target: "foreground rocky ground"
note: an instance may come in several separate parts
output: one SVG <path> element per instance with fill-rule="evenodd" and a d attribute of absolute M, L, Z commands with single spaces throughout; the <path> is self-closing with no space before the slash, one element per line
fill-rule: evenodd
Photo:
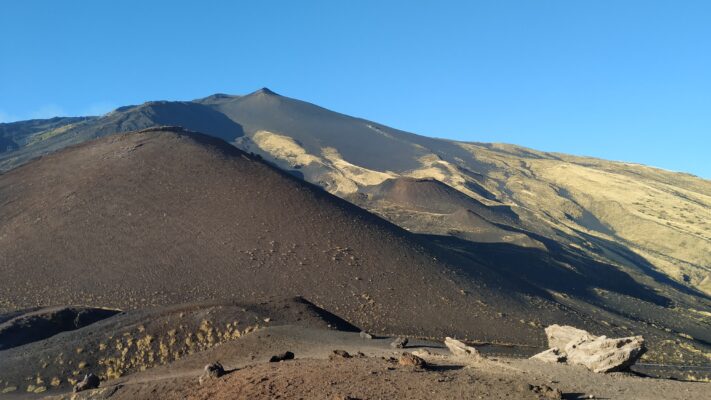
<path fill-rule="evenodd" d="M 545 363 L 537 360 L 497 356 L 494 352 L 480 356 L 454 356 L 440 343 L 412 340 L 402 349 L 391 347 L 392 338 L 365 339 L 357 333 L 297 326 L 279 326 L 260 329 L 236 340 L 224 343 L 170 364 L 101 383 L 100 389 L 71 393 L 67 390 L 50 394 L 52 399 L 378 399 L 485 399 L 498 398 L 521 399 L 700 399 L 707 398 L 711 384 L 648 378 L 632 373 L 596 374 L 581 366 Z M 217 361 L 224 365 L 225 375 L 200 381 L 204 365 Z M 417 367 L 400 361 L 404 353 L 416 354 L 426 362 L 427 366 Z M 270 356 L 292 350 L 296 359 L 269 363 Z M 2 395 L 6 398 L 40 397 L 49 393 L 31 395 L 15 392 Z"/>

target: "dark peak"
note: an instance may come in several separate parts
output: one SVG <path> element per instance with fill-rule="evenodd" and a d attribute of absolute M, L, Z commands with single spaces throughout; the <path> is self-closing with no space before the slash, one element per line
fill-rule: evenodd
<path fill-rule="evenodd" d="M 208 98 L 220 99 L 224 99 L 233 97 L 233 96 L 223 93 L 216 93 L 212 95 L 207 97 Z"/>
<path fill-rule="evenodd" d="M 265 87 L 264 87 L 260 89 L 252 93 L 252 94 L 259 95 L 278 96 L 280 96 L 278 94 L 269 89 Z"/>

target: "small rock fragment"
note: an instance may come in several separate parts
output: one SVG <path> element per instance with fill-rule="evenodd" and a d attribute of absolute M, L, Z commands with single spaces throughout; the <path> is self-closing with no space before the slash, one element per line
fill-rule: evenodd
<path fill-rule="evenodd" d="M 446 336 L 444 343 L 453 355 L 457 356 L 470 357 L 478 359 L 482 358 L 479 352 L 473 347 L 469 346 L 458 340 Z"/>
<path fill-rule="evenodd" d="M 369 333 L 365 331 L 361 331 L 359 334 L 360 338 L 365 339 L 373 339 L 373 336 Z"/>
<path fill-rule="evenodd" d="M 281 354 L 272 356 L 269 361 L 270 362 L 279 362 L 294 359 L 295 356 L 293 352 L 287 351 L 286 352 Z"/>
<path fill-rule="evenodd" d="M 428 365 L 423 359 L 410 353 L 405 352 L 400 356 L 398 360 L 398 364 L 404 366 L 409 366 L 417 368 L 424 368 Z"/>
<path fill-rule="evenodd" d="M 531 388 L 531 390 L 544 398 L 554 400 L 559 400 L 563 398 L 562 393 L 559 389 L 555 388 L 551 388 L 550 386 L 545 385 L 537 386 L 529 385 Z"/>
<path fill-rule="evenodd" d="M 419 357 L 428 357 L 433 356 L 433 353 L 428 350 L 423 348 L 424 349 L 420 349 L 413 351 L 413 354 Z"/>
<path fill-rule="evenodd" d="M 343 350 L 333 350 L 333 355 L 330 357 L 335 358 L 350 358 L 352 357 L 347 351 Z"/>
<path fill-rule="evenodd" d="M 204 368 L 204 372 L 199 378 L 199 383 L 202 384 L 206 381 L 210 379 L 214 379 L 218 378 L 222 376 L 226 373 L 223 366 L 218 362 L 216 362 L 211 364 L 207 364 Z"/>
<path fill-rule="evenodd" d="M 396 348 L 405 348 L 409 341 L 406 337 L 397 337 L 390 345 L 391 347 Z"/>
<path fill-rule="evenodd" d="M 77 383 L 74 387 L 74 391 L 75 393 L 87 390 L 98 388 L 100 384 L 100 380 L 99 377 L 92 373 L 89 373 L 84 376 L 83 380 Z"/>

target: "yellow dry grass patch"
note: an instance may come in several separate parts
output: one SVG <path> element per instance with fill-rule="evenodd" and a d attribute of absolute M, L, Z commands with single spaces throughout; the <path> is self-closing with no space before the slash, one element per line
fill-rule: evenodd
<path fill-rule="evenodd" d="M 313 163 L 318 163 L 322 162 L 319 158 L 310 154 L 293 139 L 287 136 L 263 130 L 255 132 L 252 138 L 253 142 L 263 150 L 278 159 L 286 161 L 293 166 L 302 165 L 307 165 Z"/>
<path fill-rule="evenodd" d="M 381 172 L 357 166 L 343 159 L 339 152 L 335 148 L 329 147 L 322 148 L 322 154 L 325 159 L 346 178 L 360 185 L 364 186 L 377 185 L 388 179 L 396 177 L 396 174 L 389 172 Z"/>

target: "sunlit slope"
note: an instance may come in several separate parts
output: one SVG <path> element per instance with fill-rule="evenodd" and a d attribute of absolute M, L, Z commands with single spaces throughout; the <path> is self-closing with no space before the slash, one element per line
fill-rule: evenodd
<path fill-rule="evenodd" d="M 689 287 L 711 294 L 711 182 L 693 176 L 632 164 L 541 152 L 512 145 L 468 143 L 429 138 L 400 131 L 368 121 L 340 114 L 263 89 L 247 96 L 211 98 L 202 100 L 244 126 L 245 135 L 237 140 L 238 147 L 261 155 L 275 164 L 416 232 L 440 234 L 450 232 L 472 240 L 495 241 L 541 247 L 534 235 L 541 235 L 608 261 L 621 264 L 644 264 Z M 412 206 L 401 196 L 397 201 L 372 195 L 380 186 L 401 178 L 434 179 L 481 203 L 481 207 L 473 211 L 480 221 L 464 218 L 467 207 L 460 204 L 459 210 L 429 210 Z M 606 241 L 622 245 L 642 258 L 619 257 L 606 246 Z M 501 220 L 495 214 L 511 209 L 519 220 Z M 502 226 L 516 228 L 502 231 Z M 534 234 L 527 237 L 520 230 Z"/>
<path fill-rule="evenodd" d="M 711 182 L 689 175 L 664 171 L 639 165 L 554 154 L 542 153 L 507 145 L 490 145 L 460 144 L 479 160 L 493 168 L 486 176 L 501 188 L 499 193 L 508 201 L 535 212 L 552 226 L 574 236 L 583 237 L 590 235 L 620 243 L 637 253 L 657 268 L 677 281 L 711 294 Z M 577 244 L 596 251 L 592 243 L 585 241 Z"/>

